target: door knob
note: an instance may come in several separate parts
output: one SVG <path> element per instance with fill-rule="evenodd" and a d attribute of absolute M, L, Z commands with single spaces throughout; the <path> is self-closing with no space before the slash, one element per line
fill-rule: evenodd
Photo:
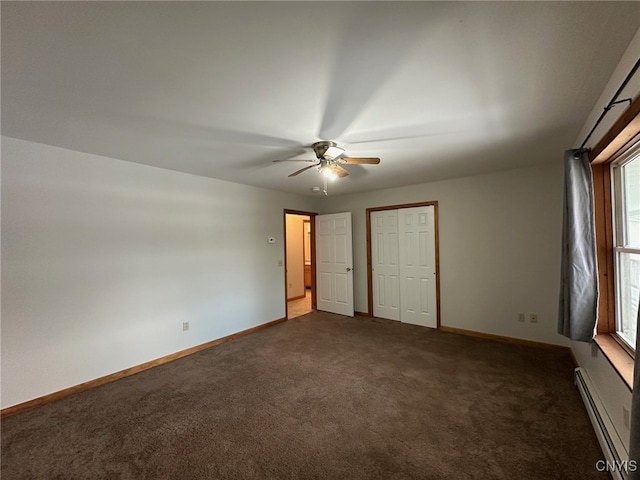
<path fill-rule="evenodd" d="M 351 267 L 347 267 L 346 270 L 348 272 L 352 271 L 353 269 Z"/>

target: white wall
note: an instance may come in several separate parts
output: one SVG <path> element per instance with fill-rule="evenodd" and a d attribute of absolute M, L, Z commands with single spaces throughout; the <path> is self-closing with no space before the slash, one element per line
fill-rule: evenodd
<path fill-rule="evenodd" d="M 623 419 L 623 407 L 630 409 L 632 393 L 600 350 L 596 346 L 578 342 L 571 342 L 571 347 L 580 366 L 586 370 L 596 389 L 598 395 L 602 401 L 610 418 L 627 449 L 629 445 L 629 430 L 626 426 Z M 640 31 L 639 29 L 623 56 L 601 96 L 594 105 L 594 108 L 575 143 L 575 147 L 580 146 L 590 129 L 594 126 L 596 121 L 640 56 Z M 593 147 L 616 121 L 628 106 L 628 102 L 614 107 L 604 119 L 589 141 L 586 146 Z M 640 73 L 637 73 L 633 79 L 622 93 L 621 98 L 629 97 L 634 98 L 640 93 Z"/>
<path fill-rule="evenodd" d="M 313 210 L 312 199 L 205 178 L 19 140 L 2 137 L 2 381 L 1 404 L 4 408 L 285 316 L 284 270 L 277 262 L 284 259 L 283 209 Z M 190 331 L 182 332 L 182 322 L 190 322 Z M 278 239 L 274 245 L 267 242 L 269 235 Z"/>
<path fill-rule="evenodd" d="M 309 219 L 309 217 L 297 215 L 287 214 L 286 219 L 287 245 L 287 298 L 289 299 L 301 297 L 305 295 L 304 275 L 304 244 L 303 221 Z"/>
<path fill-rule="evenodd" d="M 353 217 L 355 307 L 357 311 L 367 312 L 366 247 L 366 208 L 427 201 L 438 201 L 439 211 L 441 325 L 555 344 L 566 344 L 565 339 L 556 333 L 559 279 L 562 197 L 562 152 L 558 152 L 558 158 L 539 166 L 484 175 L 345 196 L 325 198 L 320 207 L 322 213 L 350 211 Z M 538 324 L 517 322 L 518 312 L 538 314 Z"/>

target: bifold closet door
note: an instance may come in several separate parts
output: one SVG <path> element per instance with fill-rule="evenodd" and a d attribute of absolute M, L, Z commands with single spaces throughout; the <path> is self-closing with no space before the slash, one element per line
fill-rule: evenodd
<path fill-rule="evenodd" d="M 434 206 L 426 206 L 392 210 L 386 210 L 371 212 L 371 239 L 373 311 L 374 316 L 433 328 L 437 328 L 435 230 Z"/>
<path fill-rule="evenodd" d="M 434 212 L 433 206 L 398 209 L 399 259 L 399 266 L 401 305 L 400 317 L 402 322 L 437 328 L 436 282 Z"/>
<path fill-rule="evenodd" d="M 400 303 L 398 251 L 398 210 L 384 210 L 372 212 L 370 220 L 371 228 L 371 240 L 373 304 L 373 313 L 374 317 L 396 320 L 400 320 Z"/>

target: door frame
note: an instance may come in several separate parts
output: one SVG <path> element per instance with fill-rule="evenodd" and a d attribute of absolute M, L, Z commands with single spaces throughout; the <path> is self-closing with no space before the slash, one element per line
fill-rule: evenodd
<path fill-rule="evenodd" d="M 366 208 L 366 243 L 367 265 L 367 273 L 368 309 L 367 316 L 373 317 L 373 283 L 372 266 L 371 235 L 371 212 L 428 206 L 434 206 L 434 224 L 435 246 L 436 287 L 436 328 L 440 329 L 440 272 L 439 249 L 439 232 L 438 209 L 438 201 L 423 202 L 385 206 Z"/>
<path fill-rule="evenodd" d="M 284 282 L 285 318 L 288 319 L 287 278 L 287 246 L 286 242 L 287 234 L 286 214 L 304 216 L 309 217 L 310 226 L 311 242 L 310 249 L 311 247 L 311 306 L 312 310 L 317 310 L 316 295 L 316 284 L 315 280 L 316 268 L 315 222 L 315 217 L 319 213 L 288 209 L 284 209 L 283 214 L 283 230 L 284 264 Z"/>

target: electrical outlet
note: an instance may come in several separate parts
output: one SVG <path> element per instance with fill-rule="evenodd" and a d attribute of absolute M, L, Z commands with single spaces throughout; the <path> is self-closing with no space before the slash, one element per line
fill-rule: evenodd
<path fill-rule="evenodd" d="M 182 327 L 183 331 L 188 331 L 189 329 L 189 322 L 183 322 Z"/>
<path fill-rule="evenodd" d="M 518 316 L 518 321 L 521 322 L 525 322 L 525 314 L 523 313 L 519 313 Z"/>
<path fill-rule="evenodd" d="M 530 322 L 533 323 L 538 323 L 538 318 L 537 314 L 533 313 L 531 314 L 530 315 Z"/>

